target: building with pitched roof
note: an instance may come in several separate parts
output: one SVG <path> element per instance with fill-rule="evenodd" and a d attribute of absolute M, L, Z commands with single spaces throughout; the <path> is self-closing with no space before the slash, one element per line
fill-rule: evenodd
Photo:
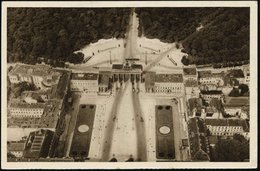
<path fill-rule="evenodd" d="M 145 79 L 145 88 L 147 93 L 169 94 L 178 93 L 184 93 L 184 87 L 183 78 L 182 74 L 158 74 L 154 72 L 147 72 L 144 77 Z"/>
<path fill-rule="evenodd" d="M 242 134 L 246 136 L 248 135 L 249 131 L 249 126 L 246 121 L 247 120 L 239 119 L 205 119 L 205 123 L 211 134 L 211 135 L 224 136 L 232 136 L 235 134 Z"/>
<path fill-rule="evenodd" d="M 185 84 L 185 86 L 193 87 L 198 85 L 198 74 L 196 68 L 197 67 L 187 67 L 183 68 L 183 77 Z"/>
<path fill-rule="evenodd" d="M 155 91 L 154 87 L 155 83 L 155 79 L 156 73 L 154 72 L 147 72 L 147 74 L 146 72 L 144 76 L 145 82 L 145 89 L 147 93 L 154 93 Z"/>
<path fill-rule="evenodd" d="M 217 100 L 222 100 L 223 96 L 223 95 L 222 91 L 218 90 L 204 91 L 203 89 L 200 94 L 201 98 L 207 102 L 209 102 L 214 98 L 219 99 Z"/>
<path fill-rule="evenodd" d="M 202 99 L 198 98 L 191 98 L 189 99 L 188 100 L 189 111 L 189 115 L 190 117 L 197 116 L 201 116 L 203 107 L 202 103 Z"/>
<path fill-rule="evenodd" d="M 111 92 L 112 77 L 112 73 L 109 71 L 101 71 L 99 72 L 99 76 L 98 85 L 99 93 L 104 94 L 110 94 Z"/>
<path fill-rule="evenodd" d="M 245 78 L 244 83 L 249 85 L 250 81 L 250 68 L 249 63 L 248 65 L 244 65 L 243 68 L 243 70 Z"/>
<path fill-rule="evenodd" d="M 59 79 L 59 75 L 56 74 L 58 73 L 53 72 L 50 66 L 41 64 L 31 65 L 22 64 L 18 64 L 8 73 L 8 77 L 11 83 L 16 83 L 25 82 L 32 83 L 38 88 L 44 88 L 43 81 L 46 85 L 48 82 L 48 86 L 50 84 L 57 83 Z"/>
<path fill-rule="evenodd" d="M 200 71 L 198 72 L 199 82 L 201 84 L 214 84 L 219 86 L 223 86 L 224 84 L 224 73 L 213 73 L 209 70 L 210 71 Z"/>
<path fill-rule="evenodd" d="M 9 143 L 8 141 L 7 148 L 7 152 L 13 154 L 15 157 L 20 158 L 23 156 L 23 153 L 25 145 L 25 141 L 10 141 Z"/>
<path fill-rule="evenodd" d="M 85 73 L 81 72 L 83 73 L 72 73 L 70 83 L 70 90 L 73 91 L 82 91 L 90 93 L 97 93 L 98 91 L 98 73 Z"/>
<path fill-rule="evenodd" d="M 191 159 L 194 161 L 208 161 L 210 160 L 209 155 L 209 146 L 207 136 L 207 129 L 203 120 L 204 119 L 202 119 L 198 117 L 193 117 L 195 118 L 191 118 L 188 123 L 189 136 L 190 146 Z"/>
<path fill-rule="evenodd" d="M 236 116 L 241 117 L 241 115 L 244 115 L 242 108 L 245 107 L 249 106 L 249 98 L 247 97 L 226 97 L 225 99 L 225 103 L 223 105 L 224 109 L 226 113 L 232 116 Z"/>
<path fill-rule="evenodd" d="M 45 104 L 43 103 L 27 103 L 16 100 L 11 100 L 8 108 L 11 116 L 13 117 L 24 118 L 22 117 L 36 118 L 40 118 L 43 113 L 45 106 Z"/>
<path fill-rule="evenodd" d="M 227 74 L 229 78 L 230 78 L 233 79 L 231 78 L 238 80 L 239 84 L 243 84 L 245 80 L 244 72 L 240 69 L 231 69 L 233 70 L 228 70 Z"/>
<path fill-rule="evenodd" d="M 177 93 L 183 93 L 184 91 L 183 77 L 182 74 L 156 74 L 155 77 L 154 88 L 156 93 L 162 93 L 166 94 Z"/>
<path fill-rule="evenodd" d="M 46 129 L 39 129 L 39 130 L 31 132 L 28 137 L 25 143 L 25 145 L 23 157 L 26 158 L 39 158 L 41 157 L 46 158 L 49 154 L 52 141 L 54 136 L 54 132 L 50 130 Z"/>

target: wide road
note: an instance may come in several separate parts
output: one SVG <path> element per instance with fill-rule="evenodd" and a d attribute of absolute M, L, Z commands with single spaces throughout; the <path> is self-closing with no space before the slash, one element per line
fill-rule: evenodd
<path fill-rule="evenodd" d="M 132 58 L 136 57 L 138 53 L 137 48 L 138 29 L 139 21 L 137 15 L 134 11 L 135 11 L 134 7 L 131 11 L 131 13 L 129 19 L 129 23 L 126 35 L 125 43 L 126 49 L 125 47 L 124 56 L 123 54 L 124 59 L 128 58 Z"/>
<path fill-rule="evenodd" d="M 137 144 L 137 160 L 142 161 L 147 161 L 147 149 L 145 129 L 145 123 L 142 109 L 141 108 L 139 93 L 136 91 L 132 93 L 132 99 L 134 111 L 135 121 L 136 128 Z M 138 88 L 139 81 L 138 83 L 136 83 Z"/>
<path fill-rule="evenodd" d="M 110 153 L 112 144 L 113 138 L 116 122 L 117 117 L 118 113 L 118 109 L 121 103 L 121 100 L 125 93 L 127 85 L 123 89 L 122 85 L 118 90 L 116 90 L 111 112 L 109 114 L 109 118 L 105 127 L 105 130 L 102 148 L 102 161 L 109 161 L 110 157 Z"/>
<path fill-rule="evenodd" d="M 72 107 L 70 107 L 70 111 L 67 113 L 70 113 L 70 121 L 67 129 L 65 130 L 67 131 L 66 134 L 66 140 L 64 150 L 64 154 L 65 152 L 64 156 L 68 157 L 69 155 L 71 144 L 76 122 L 79 108 L 80 95 L 72 93 L 74 94 L 72 94 L 73 102 Z"/>

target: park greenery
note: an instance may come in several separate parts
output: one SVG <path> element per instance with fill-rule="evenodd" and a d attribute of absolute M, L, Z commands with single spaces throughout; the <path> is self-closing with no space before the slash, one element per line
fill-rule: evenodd
<path fill-rule="evenodd" d="M 30 64 L 34 64 L 40 62 L 44 62 L 56 66 L 63 67 L 65 62 L 78 63 L 82 62 L 84 55 L 82 54 L 74 54 L 73 52 L 78 50 L 91 43 L 97 42 L 100 39 L 104 38 L 104 39 L 113 37 L 118 38 L 124 38 L 128 23 L 130 11 L 130 8 L 60 8 L 8 8 L 7 13 L 7 50 L 8 54 L 7 56 L 8 62 L 21 62 Z"/>
<path fill-rule="evenodd" d="M 224 162 L 239 162 L 249 159 L 249 140 L 245 139 L 243 135 L 237 134 L 236 134 L 232 137 L 234 138 L 222 139 L 218 139 L 218 141 L 214 149 L 211 149 L 211 161 Z"/>
<path fill-rule="evenodd" d="M 81 63 L 85 56 L 81 53 L 72 53 L 87 45 L 96 42 L 100 39 L 114 38 L 124 38 L 127 28 L 129 17 L 131 10 L 130 8 L 8 8 L 7 15 L 7 56 L 8 62 L 21 62 L 31 64 L 43 62 L 47 63 L 53 66 L 64 67 L 66 62 L 77 63 Z M 135 10 L 139 18 L 139 36 L 143 35 L 149 38 L 157 38 L 164 42 L 179 42 L 184 47 L 183 52 L 188 53 L 188 56 L 184 56 L 182 60 L 184 65 L 194 64 L 198 65 L 211 64 L 216 68 L 246 64 L 249 62 L 249 8 L 136 8 Z"/>
<path fill-rule="evenodd" d="M 24 82 L 20 82 L 18 83 L 13 85 L 13 89 L 12 87 L 8 93 L 12 93 L 11 92 L 12 88 L 14 91 L 13 92 L 15 97 L 20 97 L 22 93 L 22 92 L 27 91 L 34 91 L 39 89 L 32 83 L 30 83 L 23 81 Z M 10 97 L 10 94 L 9 95 Z"/>
<path fill-rule="evenodd" d="M 183 52 L 189 53 L 188 57 L 183 57 L 182 61 L 184 65 L 194 64 L 198 65 L 211 64 L 216 68 L 232 66 L 237 66 L 248 63 L 249 57 L 249 8 L 139 8 L 137 11 L 140 21 L 139 29 L 140 35 L 143 35 L 149 38 L 157 38 L 165 42 L 181 42 L 183 46 Z M 196 29 L 203 25 L 199 31 Z"/>

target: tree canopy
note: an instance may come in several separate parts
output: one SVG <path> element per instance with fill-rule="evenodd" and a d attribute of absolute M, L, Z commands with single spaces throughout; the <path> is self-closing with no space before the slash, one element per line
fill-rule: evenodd
<path fill-rule="evenodd" d="M 233 139 L 219 139 L 217 144 L 213 153 L 211 156 L 211 160 L 214 161 L 236 162 L 243 161 L 246 159 L 249 159 L 249 140 L 245 139 L 244 136 L 237 134 L 236 133 L 233 137 Z"/>
<path fill-rule="evenodd" d="M 34 64 L 38 62 L 38 58 L 44 58 L 47 63 L 57 66 L 63 66 L 66 61 L 74 63 L 78 63 L 83 60 L 81 54 L 73 54 L 73 52 L 87 45 L 87 44 L 95 42 L 103 38 L 109 38 L 114 37 L 119 38 L 123 38 L 128 24 L 130 8 L 8 8 L 7 13 L 7 35 L 8 43 L 7 48 L 8 54 L 7 58 L 9 62 L 20 62 Z"/>
<path fill-rule="evenodd" d="M 249 8 L 138 8 L 137 12 L 140 19 L 139 32 L 149 38 L 157 38 L 165 42 L 182 42 L 184 49 L 183 51 L 189 54 L 188 58 L 184 57 L 182 61 L 184 65 L 193 64 L 201 65 L 206 64 L 213 64 L 217 67 L 221 67 L 217 64 L 222 64 L 223 67 L 241 65 L 245 63 L 249 60 Z M 202 27 L 198 30 L 201 25 Z"/>

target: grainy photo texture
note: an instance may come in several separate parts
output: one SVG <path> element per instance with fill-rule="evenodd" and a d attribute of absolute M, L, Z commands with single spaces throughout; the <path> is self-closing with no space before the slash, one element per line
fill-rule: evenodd
<path fill-rule="evenodd" d="M 101 8 L 89 7 L 7 7 L 7 66 L 6 70 L 7 112 L 1 115 L 7 115 L 7 141 L 3 142 L 7 144 L 7 162 L 169 162 L 250 162 L 250 98 L 251 94 L 250 83 L 250 7 L 105 7 Z"/>

